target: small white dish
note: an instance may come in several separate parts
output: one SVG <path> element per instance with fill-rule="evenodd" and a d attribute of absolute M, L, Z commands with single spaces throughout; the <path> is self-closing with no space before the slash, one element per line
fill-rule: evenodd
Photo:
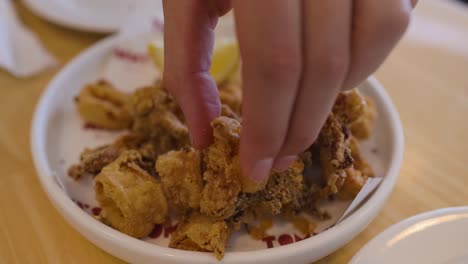
<path fill-rule="evenodd" d="M 43 18 L 53 23 L 78 30 L 101 33 L 112 33 L 118 31 L 122 24 L 126 22 L 128 17 L 134 17 L 134 13 L 138 12 L 146 15 L 150 12 L 162 17 L 162 0 L 23 0 L 23 3 L 32 11 Z"/>
<path fill-rule="evenodd" d="M 443 264 L 464 264 L 468 263 L 468 207 L 452 207 L 428 212 L 411 217 L 396 224 L 387 229 L 373 239 L 360 250 L 351 260 L 350 264 L 371 264 L 378 263 L 383 264 L 406 263 Z"/>
<path fill-rule="evenodd" d="M 295 243 L 270 248 L 258 247 L 258 241 L 242 240 L 240 247 L 229 248 L 221 262 L 208 253 L 185 251 L 166 247 L 168 241 L 139 240 L 123 234 L 103 224 L 78 207 L 72 200 L 79 195 L 91 205 L 95 203 L 93 190 L 69 179 L 65 171 L 69 164 L 78 161 L 78 154 L 85 147 L 106 143 L 112 138 L 104 132 L 94 134 L 82 130 L 82 124 L 73 103 L 73 98 L 85 84 L 93 81 L 100 77 L 104 66 L 115 49 L 123 43 L 136 38 L 149 38 L 145 35 L 126 35 L 120 34 L 108 38 L 96 44 L 71 61 L 51 82 L 40 99 L 34 116 L 31 134 L 31 142 L 32 154 L 41 184 L 54 206 L 65 219 L 84 236 L 99 247 L 113 255 L 132 263 L 252 263 L 262 264 L 285 263 L 310 263 L 331 253 L 347 243 L 367 226 L 380 210 L 391 192 L 398 176 L 402 160 L 404 143 L 402 127 L 396 110 L 384 88 L 372 77 L 361 85 L 360 90 L 374 99 L 379 113 L 374 133 L 370 140 L 364 143 L 363 150 L 372 153 L 373 148 L 378 147 L 378 152 L 375 156 L 377 175 L 383 178 L 379 187 L 359 206 L 342 221 L 329 229 L 309 238 L 295 239 Z M 278 233 L 276 244 L 284 234 Z M 235 242 L 241 241 L 236 237 Z"/>

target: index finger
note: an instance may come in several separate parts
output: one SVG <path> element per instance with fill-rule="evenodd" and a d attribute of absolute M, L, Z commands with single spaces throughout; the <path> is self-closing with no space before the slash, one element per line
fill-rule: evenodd
<path fill-rule="evenodd" d="M 234 10 L 242 60 L 243 98 L 242 112 L 243 118 L 243 128 L 241 133 L 240 154 L 241 165 L 244 175 L 259 182 L 264 181 L 268 176 L 276 155 L 280 149 L 286 134 L 290 117 L 296 94 L 301 72 L 301 23 L 300 0 L 287 1 L 281 0 L 258 0 L 254 1 L 234 0 L 232 3 Z"/>
<path fill-rule="evenodd" d="M 212 133 L 210 122 L 220 114 L 220 105 L 218 91 L 215 83 L 210 76 L 209 71 L 211 64 L 211 55 L 214 43 L 214 28 L 217 22 L 218 14 L 215 6 L 204 0 L 164 0 L 163 5 L 165 18 L 164 47 L 165 58 L 164 63 L 164 85 L 175 98 L 184 113 L 190 133 L 191 144 L 199 148 L 205 147 L 212 141 Z"/>

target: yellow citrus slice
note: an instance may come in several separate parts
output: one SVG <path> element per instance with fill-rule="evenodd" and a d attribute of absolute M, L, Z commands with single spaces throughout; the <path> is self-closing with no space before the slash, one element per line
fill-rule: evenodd
<path fill-rule="evenodd" d="M 236 70 L 238 66 L 239 62 L 239 51 L 237 42 L 235 39 L 225 38 L 221 38 L 216 40 L 213 52 L 212 63 L 210 70 L 210 74 L 217 84 L 220 84 L 228 79 Z M 148 52 L 157 68 L 164 70 L 164 47 L 162 41 L 153 41 L 148 44 Z"/>

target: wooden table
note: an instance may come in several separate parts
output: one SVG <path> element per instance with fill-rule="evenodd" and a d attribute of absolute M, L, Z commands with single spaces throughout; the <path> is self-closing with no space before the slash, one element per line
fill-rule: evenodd
<path fill-rule="evenodd" d="M 317 263 L 345 263 L 369 240 L 389 226 L 412 215 L 434 209 L 468 204 L 468 156 L 466 152 L 468 141 L 468 10 L 463 11 L 445 3 L 428 0 L 420 1 L 410 34 L 406 37 L 376 75 L 387 88 L 400 112 L 406 134 L 406 152 L 400 177 L 390 199 L 376 219 L 359 235 L 346 246 Z M 0 182 L 0 263 L 120 263 L 120 261 L 94 246 L 68 225 L 54 209 L 40 186 L 30 155 L 29 136 L 31 118 L 38 98 L 47 84 L 60 68 L 72 58 L 104 36 L 78 32 L 51 24 L 40 19 L 15 1 L 22 21 L 39 35 L 45 46 L 59 59 L 59 66 L 36 77 L 18 80 L 0 69 L 0 161 L 2 172 Z M 447 24 L 445 29 L 437 26 L 424 27 L 424 23 L 429 24 L 437 21 Z"/>

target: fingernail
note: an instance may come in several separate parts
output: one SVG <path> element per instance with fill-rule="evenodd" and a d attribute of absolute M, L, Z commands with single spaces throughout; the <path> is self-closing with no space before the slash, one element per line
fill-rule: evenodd
<path fill-rule="evenodd" d="M 280 172 L 282 172 L 288 169 L 293 162 L 297 159 L 297 156 L 291 155 L 289 156 L 284 156 L 279 158 L 275 160 L 273 167 L 274 170 Z"/>
<path fill-rule="evenodd" d="M 261 182 L 268 178 L 271 169 L 273 164 L 273 160 L 272 158 L 268 158 L 266 159 L 258 160 L 253 166 L 250 174 L 250 178 L 255 181 L 260 183 Z"/>

